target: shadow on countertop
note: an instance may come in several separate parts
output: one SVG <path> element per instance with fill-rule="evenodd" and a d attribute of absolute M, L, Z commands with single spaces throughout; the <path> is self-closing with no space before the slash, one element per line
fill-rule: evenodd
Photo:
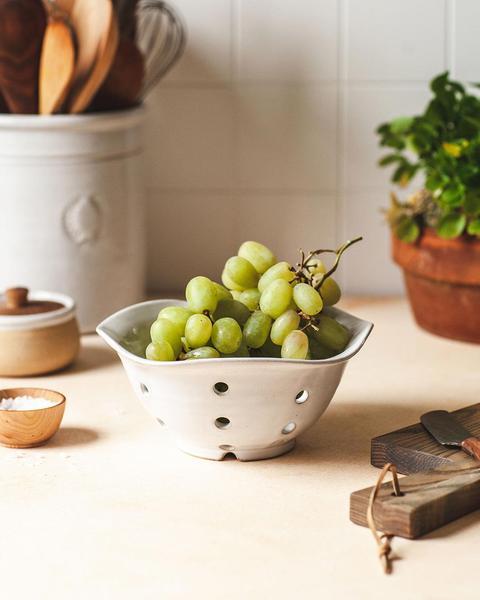
<path fill-rule="evenodd" d="M 115 363 L 121 364 L 116 353 L 106 346 L 105 347 L 82 343 L 79 354 L 73 365 L 57 373 L 59 376 L 75 374 L 106 367 Z"/>
<path fill-rule="evenodd" d="M 372 438 L 418 422 L 420 415 L 432 408 L 430 403 L 410 405 L 403 403 L 382 405 L 377 403 L 341 403 L 332 405 L 313 427 L 298 438 L 296 447 L 291 453 L 274 460 L 289 464 L 307 465 L 333 463 L 341 465 L 363 465 L 370 464 L 370 447 Z"/>
<path fill-rule="evenodd" d="M 95 442 L 101 437 L 99 433 L 93 429 L 81 427 L 70 427 L 61 427 L 52 439 L 48 443 L 48 448 L 64 448 L 90 444 Z"/>

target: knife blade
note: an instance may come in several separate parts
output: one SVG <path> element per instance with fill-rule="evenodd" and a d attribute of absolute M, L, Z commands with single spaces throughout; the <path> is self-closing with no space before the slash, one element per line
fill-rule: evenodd
<path fill-rule="evenodd" d="M 431 411 L 421 416 L 421 423 L 436 440 L 438 442 L 443 445 L 460 447 L 467 454 L 480 461 L 480 440 L 474 436 L 457 421 L 449 412 L 442 410 Z"/>

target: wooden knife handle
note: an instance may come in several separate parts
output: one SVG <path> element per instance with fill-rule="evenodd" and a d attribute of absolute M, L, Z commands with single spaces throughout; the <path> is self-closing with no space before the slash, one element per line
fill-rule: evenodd
<path fill-rule="evenodd" d="M 466 439 L 462 442 L 462 446 L 463 450 L 480 462 L 480 439 L 473 437 L 471 437 Z"/>

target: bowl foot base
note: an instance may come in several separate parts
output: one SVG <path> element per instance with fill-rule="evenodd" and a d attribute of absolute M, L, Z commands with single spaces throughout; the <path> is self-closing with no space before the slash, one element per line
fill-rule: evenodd
<path fill-rule="evenodd" d="M 265 448 L 251 449 L 230 449 L 220 448 L 216 449 L 195 447 L 187 444 L 178 444 L 179 449 L 188 454 L 201 458 L 219 461 L 224 459 L 228 455 L 232 455 L 241 461 L 252 461 L 273 458 L 284 454 L 292 450 L 295 446 L 296 440 L 292 439 L 283 444 Z"/>

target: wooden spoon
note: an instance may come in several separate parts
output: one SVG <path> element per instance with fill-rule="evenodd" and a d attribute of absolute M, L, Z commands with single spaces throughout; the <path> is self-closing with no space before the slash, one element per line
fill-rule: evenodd
<path fill-rule="evenodd" d="M 74 113 L 83 112 L 88 106 L 107 75 L 113 62 L 118 44 L 118 24 L 111 0 L 75 0 L 70 16 L 71 22 L 77 38 L 78 48 L 78 54 L 71 92 L 68 99 L 69 112 Z"/>
<path fill-rule="evenodd" d="M 144 66 L 144 59 L 143 55 L 134 42 L 127 38 L 122 38 L 118 46 L 114 62 L 107 77 L 104 81 L 88 110 L 96 111 L 125 109 L 132 107 L 139 103 L 145 73 Z"/>
<path fill-rule="evenodd" d="M 138 0 L 113 0 L 118 18 L 119 28 L 121 36 L 134 41 L 136 37 L 136 12 Z"/>
<path fill-rule="evenodd" d="M 3 96 L 3 95 L 0 94 L 0 113 L 7 114 L 10 112 L 8 107 Z"/>
<path fill-rule="evenodd" d="M 42 41 L 46 25 L 46 14 L 41 0 L 0 0 L 0 88 L 5 101 L 11 113 L 33 114 L 38 112 L 38 74 Z"/>
<path fill-rule="evenodd" d="M 75 66 L 75 48 L 72 31 L 66 19 L 58 13 L 54 13 L 50 18 L 45 33 L 42 48 L 40 66 L 39 89 L 39 114 L 52 114 L 60 110 L 67 96 L 73 77 Z"/>

